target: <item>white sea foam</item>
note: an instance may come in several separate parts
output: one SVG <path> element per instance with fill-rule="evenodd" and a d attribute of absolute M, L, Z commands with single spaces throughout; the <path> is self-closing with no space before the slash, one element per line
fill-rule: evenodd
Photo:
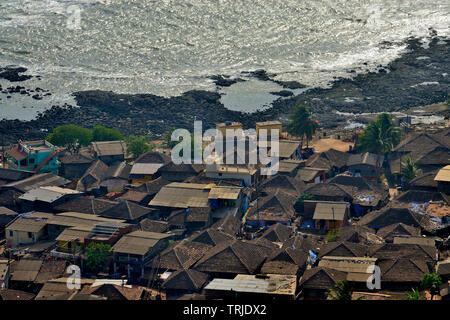
<path fill-rule="evenodd" d="M 360 73 L 376 70 L 401 55 L 406 48 L 402 41 L 411 36 L 423 38 L 425 47 L 432 27 L 440 36 L 450 36 L 449 20 L 450 4 L 447 0 L 250 0 L 17 0 L 0 0 L 0 30 L 2 37 L 0 44 L 0 65 L 14 64 L 24 66 L 43 76 L 39 86 L 66 93 L 90 89 L 112 90 L 121 93 L 151 93 L 166 96 L 177 95 L 192 89 L 216 90 L 209 76 L 219 74 L 241 77 L 240 71 L 263 69 L 276 74 L 278 80 L 297 81 L 311 87 L 328 87 L 335 77 L 353 77 Z M 68 6 L 80 7 L 81 22 L 79 31 L 67 29 Z"/>

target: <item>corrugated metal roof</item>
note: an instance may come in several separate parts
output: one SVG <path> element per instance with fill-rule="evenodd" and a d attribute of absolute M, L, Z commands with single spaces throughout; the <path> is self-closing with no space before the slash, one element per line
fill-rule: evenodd
<path fill-rule="evenodd" d="M 241 192 L 242 188 L 238 187 L 218 186 L 214 186 L 216 187 L 212 187 L 208 197 L 210 199 L 227 199 L 234 200 L 238 199 L 239 196 Z"/>
<path fill-rule="evenodd" d="M 152 174 L 156 173 L 158 169 L 164 165 L 163 163 L 135 163 L 132 168 L 130 173 L 133 174 Z"/>
<path fill-rule="evenodd" d="M 165 186 L 158 192 L 154 198 L 149 204 L 153 206 L 172 207 L 177 208 L 200 207 L 208 207 L 208 198 L 211 187 L 211 185 L 200 184 L 180 183 L 172 183 Z"/>
<path fill-rule="evenodd" d="M 129 234 L 123 236 L 113 247 L 113 251 L 117 253 L 124 253 L 140 255 L 145 255 L 152 247 L 158 243 L 162 239 L 170 236 L 166 234 L 162 234 L 151 232 L 140 231 L 136 231 Z"/>
<path fill-rule="evenodd" d="M 37 232 L 44 228 L 47 223 L 47 221 L 45 220 L 31 219 L 22 218 L 18 218 L 13 222 L 5 229 L 14 231 L 31 232 Z"/>
<path fill-rule="evenodd" d="M 349 205 L 347 202 L 337 203 L 339 202 L 318 202 L 316 206 L 313 217 L 314 220 L 336 220 L 340 221 L 344 219 L 346 210 Z"/>
<path fill-rule="evenodd" d="M 92 145 L 94 150 L 97 154 L 99 156 L 106 156 L 119 155 L 126 154 L 126 143 L 123 141 L 102 141 L 100 142 L 92 142 Z"/>
<path fill-rule="evenodd" d="M 267 275 L 268 279 L 259 279 L 251 275 L 239 275 L 234 279 L 226 279 L 214 278 L 205 288 L 205 290 L 231 291 L 252 293 L 267 294 L 294 295 L 296 288 L 296 275 Z"/>
<path fill-rule="evenodd" d="M 50 203 L 52 203 L 62 197 L 68 195 L 81 194 L 83 193 L 75 190 L 62 188 L 54 186 L 50 186 L 48 187 L 41 187 L 33 189 L 20 196 L 19 199 L 23 200 L 32 201 L 40 201 Z"/>
<path fill-rule="evenodd" d="M 450 165 L 447 165 L 438 172 L 434 179 L 435 181 L 450 182 Z"/>

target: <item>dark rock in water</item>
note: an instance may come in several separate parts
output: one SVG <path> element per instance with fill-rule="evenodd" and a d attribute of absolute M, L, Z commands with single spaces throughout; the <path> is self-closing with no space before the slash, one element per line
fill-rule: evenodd
<path fill-rule="evenodd" d="M 221 75 L 217 75 L 215 76 L 211 76 L 210 78 L 215 81 L 213 82 L 217 85 L 215 86 L 228 87 L 238 82 L 242 82 L 246 80 L 244 80 L 239 78 L 235 79 L 229 79 L 229 77 Z"/>
<path fill-rule="evenodd" d="M 20 73 L 23 73 L 27 71 L 27 69 L 22 67 L 3 67 L 5 68 L 0 68 L 0 78 L 2 78 L 10 81 L 11 82 L 16 82 L 25 81 L 32 78 L 34 76 L 26 75 L 20 75 Z"/>
<path fill-rule="evenodd" d="M 273 80 L 274 82 L 279 84 L 283 87 L 287 89 L 299 89 L 306 88 L 306 86 L 302 84 L 295 81 L 289 81 Z"/>
<path fill-rule="evenodd" d="M 270 92 L 270 94 L 279 96 L 284 97 L 292 96 L 295 94 L 291 91 L 286 90 L 282 90 L 278 92 Z"/>
<path fill-rule="evenodd" d="M 36 100 L 42 100 L 42 96 L 41 96 L 37 94 L 35 95 L 33 95 L 32 98 Z"/>
<path fill-rule="evenodd" d="M 264 70 L 260 69 L 258 70 L 254 70 L 256 71 L 249 72 L 249 75 L 258 79 L 262 81 L 270 81 L 272 76 L 273 77 L 277 75 L 273 74 L 270 74 L 270 75 Z"/>

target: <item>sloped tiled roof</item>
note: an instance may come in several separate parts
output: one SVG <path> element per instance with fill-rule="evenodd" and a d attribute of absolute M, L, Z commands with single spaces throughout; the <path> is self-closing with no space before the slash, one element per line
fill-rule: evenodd
<path fill-rule="evenodd" d="M 227 214 L 227 215 L 215 223 L 211 226 L 211 229 L 215 229 L 229 234 L 234 236 L 234 235 L 240 231 L 241 225 L 242 222 L 232 214 Z"/>
<path fill-rule="evenodd" d="M 381 270 L 381 282 L 413 282 L 420 283 L 425 273 L 429 273 L 431 271 L 425 261 L 421 259 L 401 258 L 394 258 L 396 259 L 383 260 L 378 263 Z"/>
<path fill-rule="evenodd" d="M 342 241 L 336 242 L 331 242 L 324 245 L 320 248 L 319 258 L 325 256 L 332 256 L 353 257 L 361 257 L 365 256 L 368 252 L 368 247 L 364 244 Z"/>
<path fill-rule="evenodd" d="M 300 281 L 299 286 L 305 289 L 313 289 L 326 290 L 331 288 L 338 282 L 346 279 L 347 273 L 323 267 L 315 267 L 305 271 Z"/>
<path fill-rule="evenodd" d="M 179 242 L 165 250 L 158 256 L 153 259 L 152 264 L 154 268 L 158 267 L 162 269 L 178 270 L 187 269 L 191 267 L 194 264 L 209 251 L 212 247 L 209 245 L 203 243 L 184 240 Z"/>
<path fill-rule="evenodd" d="M 152 209 L 145 207 L 139 205 L 133 202 L 125 200 L 126 201 L 121 202 L 110 208 L 105 210 L 100 213 L 100 216 L 114 219 L 118 219 L 130 221 L 135 220 L 147 215 L 153 211 Z"/>
<path fill-rule="evenodd" d="M 192 242 L 200 242 L 208 245 L 215 246 L 224 242 L 228 242 L 233 240 L 235 238 L 231 235 L 211 228 L 209 228 L 193 236 L 191 239 Z"/>
<path fill-rule="evenodd" d="M 54 207 L 55 210 L 61 212 L 78 212 L 82 213 L 95 214 L 97 215 L 104 211 L 113 207 L 117 205 L 117 202 L 101 199 L 81 197 L 69 201 Z"/>
<path fill-rule="evenodd" d="M 201 290 L 206 283 L 209 277 L 207 274 L 191 269 L 184 270 L 179 270 L 170 275 L 166 280 L 162 283 L 161 288 L 165 290 L 174 290 L 197 291 Z"/>
<path fill-rule="evenodd" d="M 194 269 L 205 272 L 235 273 L 238 274 L 254 274 L 266 258 L 272 252 L 268 248 L 240 240 L 235 240 L 232 242 L 225 242 L 218 245 L 209 250 L 207 254 L 195 264 Z"/>
<path fill-rule="evenodd" d="M 380 229 L 377 231 L 377 235 L 378 235 L 385 239 L 394 240 L 392 239 L 396 236 L 410 235 L 408 236 L 419 236 L 420 234 L 420 229 L 403 223 L 394 223 L 396 224 L 389 225 Z"/>
<path fill-rule="evenodd" d="M 104 163 L 100 160 L 97 160 L 89 167 L 79 181 L 78 181 L 76 189 L 80 191 L 89 191 L 94 188 L 99 188 L 100 184 L 107 176 L 109 167 Z"/>
<path fill-rule="evenodd" d="M 272 242 L 283 242 L 285 241 L 292 236 L 293 232 L 292 228 L 279 223 L 276 223 L 271 226 L 263 233 L 261 237 L 266 239 Z"/>

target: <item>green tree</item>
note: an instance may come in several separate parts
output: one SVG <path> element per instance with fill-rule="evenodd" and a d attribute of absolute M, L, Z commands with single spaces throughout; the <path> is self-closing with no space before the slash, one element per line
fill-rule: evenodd
<path fill-rule="evenodd" d="M 377 119 L 368 124 L 368 125 L 360 136 L 358 141 L 357 148 L 360 152 L 368 152 L 380 155 L 388 153 L 400 142 L 401 136 L 399 128 L 395 127 L 391 114 L 383 113 L 377 117 Z"/>
<path fill-rule="evenodd" d="M 416 289 L 412 289 L 412 293 L 408 293 L 408 292 L 405 293 L 407 298 L 407 300 L 420 300 L 421 296 L 420 295 L 419 289 L 417 287 Z"/>
<path fill-rule="evenodd" d="M 288 133 L 293 136 L 301 137 L 301 147 L 303 147 L 303 142 L 306 137 L 306 144 L 308 149 L 309 140 L 311 140 L 315 132 L 318 127 L 317 123 L 311 119 L 311 113 L 310 108 L 304 105 L 300 104 L 295 108 L 293 115 L 289 124 L 287 128 Z"/>
<path fill-rule="evenodd" d="M 167 147 L 171 149 L 179 142 L 176 141 L 172 141 L 171 138 L 172 133 L 177 129 L 174 127 L 172 127 L 166 131 L 165 132 L 163 135 L 163 140 Z"/>
<path fill-rule="evenodd" d="M 431 295 L 431 300 L 433 300 L 433 297 L 439 292 L 439 288 L 443 283 L 442 278 L 438 275 L 434 273 L 430 273 L 432 274 L 424 274 L 424 275 L 421 281 L 420 285 L 423 290 L 429 290 Z"/>
<path fill-rule="evenodd" d="M 57 146 L 64 146 L 69 150 L 74 152 L 78 151 L 81 146 L 86 146 L 90 144 L 92 140 L 93 135 L 91 130 L 81 127 L 74 125 L 63 125 L 54 129 L 52 133 L 47 136 L 46 140 L 53 144 Z"/>
<path fill-rule="evenodd" d="M 93 129 L 93 141 L 112 141 L 123 140 L 124 138 L 123 134 L 120 131 L 109 128 L 102 126 L 98 125 L 100 126 L 95 126 Z"/>
<path fill-rule="evenodd" d="M 136 157 L 137 157 L 153 149 L 154 145 L 151 142 L 151 135 L 142 136 L 138 136 L 130 135 L 126 141 L 127 147 L 127 154 L 132 154 Z"/>
<path fill-rule="evenodd" d="M 334 287 L 330 289 L 326 292 L 326 296 L 332 300 L 345 300 L 347 301 L 352 300 L 353 288 L 351 284 L 346 280 L 342 280 L 338 282 L 337 282 Z"/>
<path fill-rule="evenodd" d="M 111 257 L 113 252 L 111 246 L 108 244 L 97 243 L 91 242 L 87 247 L 85 251 L 86 253 L 86 264 L 88 268 L 95 272 L 100 271 L 109 271 L 108 269 L 109 261 Z"/>
<path fill-rule="evenodd" d="M 405 158 L 405 159 L 401 161 L 400 166 L 400 171 L 402 176 L 407 180 L 411 180 L 422 173 L 422 170 L 417 167 L 416 163 L 412 160 L 411 156 L 409 156 Z"/>

